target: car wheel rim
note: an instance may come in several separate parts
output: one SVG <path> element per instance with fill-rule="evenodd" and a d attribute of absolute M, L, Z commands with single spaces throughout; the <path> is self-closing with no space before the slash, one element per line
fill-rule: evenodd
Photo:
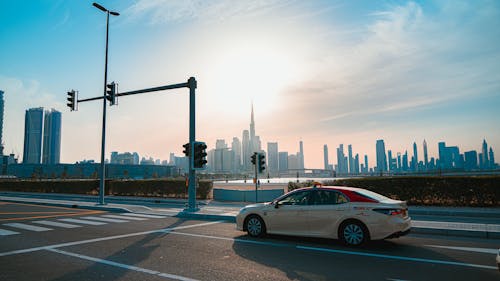
<path fill-rule="evenodd" d="M 258 236 L 261 233 L 262 227 L 260 220 L 256 218 L 251 218 L 248 222 L 247 228 L 249 233 L 254 236 Z"/>
<path fill-rule="evenodd" d="M 360 226 L 359 226 L 355 224 L 350 224 L 345 227 L 344 232 L 344 238 L 348 244 L 354 245 L 358 245 L 359 244 L 363 241 L 364 235 L 363 231 Z"/>

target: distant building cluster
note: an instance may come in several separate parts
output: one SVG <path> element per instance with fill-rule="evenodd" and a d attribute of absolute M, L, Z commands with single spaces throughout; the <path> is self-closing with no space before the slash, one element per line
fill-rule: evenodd
<path fill-rule="evenodd" d="M 279 151 L 278 142 L 267 142 L 267 153 L 262 147 L 262 143 L 260 138 L 256 133 L 254 117 L 254 110 L 252 105 L 249 130 L 243 130 L 242 135 L 242 140 L 234 136 L 230 146 L 222 139 L 217 140 L 214 149 L 208 151 L 208 158 L 207 172 L 216 173 L 250 173 L 255 169 L 251 162 L 251 157 L 254 152 L 262 153 L 266 155 L 266 169 L 265 173 L 271 176 L 297 171 L 304 171 L 304 157 L 303 142 L 299 141 L 299 151 L 293 155 L 285 151 Z"/>
<path fill-rule="evenodd" d="M 28 164 L 56 164 L 60 163 L 61 139 L 61 113 L 54 109 L 46 111 L 42 107 L 36 108 L 28 109 L 25 114 L 24 147 L 23 154 L 23 163 Z"/>
<path fill-rule="evenodd" d="M 413 146 L 413 151 L 411 159 L 407 151 L 394 153 L 392 150 L 386 150 L 384 140 L 376 140 L 376 167 L 368 167 L 368 156 L 364 154 L 364 163 L 360 163 L 358 153 L 353 158 L 352 146 L 348 144 L 348 156 L 345 157 L 343 143 L 337 149 L 337 164 L 333 167 L 338 175 L 383 174 L 414 173 L 464 171 L 468 172 L 473 171 L 485 171 L 498 169 L 498 164 L 495 163 L 494 153 L 492 148 L 488 146 L 486 140 L 483 140 L 481 153 L 474 150 L 461 154 L 458 146 L 446 146 L 446 142 L 438 142 L 438 148 L 439 158 L 429 157 L 428 154 L 427 142 L 423 140 L 423 159 L 419 158 L 418 147 L 414 141 Z M 327 153 L 327 147 L 325 144 L 325 170 L 328 162 Z"/>

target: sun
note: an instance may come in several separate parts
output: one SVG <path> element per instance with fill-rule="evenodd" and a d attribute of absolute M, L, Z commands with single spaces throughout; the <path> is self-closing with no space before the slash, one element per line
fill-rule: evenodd
<path fill-rule="evenodd" d="M 216 59 L 216 63 L 211 65 L 210 74 L 210 90 L 217 101 L 230 111 L 238 112 L 241 105 L 248 106 L 251 100 L 259 108 L 259 112 L 265 113 L 271 111 L 276 107 L 276 103 L 283 102 L 279 97 L 287 87 L 292 84 L 297 75 L 298 69 L 293 60 L 292 56 L 275 48 L 263 45 L 259 46 L 242 46 L 225 51 Z"/>

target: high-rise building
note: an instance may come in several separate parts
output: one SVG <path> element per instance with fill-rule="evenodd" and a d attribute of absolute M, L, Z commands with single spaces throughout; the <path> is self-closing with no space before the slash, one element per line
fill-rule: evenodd
<path fill-rule="evenodd" d="M 415 141 L 413 144 L 413 161 L 412 170 L 414 171 L 418 171 L 418 162 L 419 164 L 418 157 L 417 145 Z"/>
<path fill-rule="evenodd" d="M 3 156 L 4 154 L 3 149 L 4 151 L 3 134 L 3 128 L 4 110 L 4 91 L 0 90 L 0 156 Z"/>
<path fill-rule="evenodd" d="M 377 165 L 376 170 L 379 174 L 380 173 L 387 171 L 387 160 L 385 147 L 384 140 L 381 139 L 376 141 L 376 151 Z"/>
<path fill-rule="evenodd" d="M 245 171 L 250 171 L 252 167 L 250 166 L 252 166 L 250 158 L 252 153 L 249 131 L 248 130 L 244 130 L 242 136 L 242 165 Z"/>
<path fill-rule="evenodd" d="M 465 162 L 464 165 L 464 169 L 468 171 L 475 170 L 479 169 L 478 168 L 478 156 L 476 151 L 469 151 L 464 153 Z"/>
<path fill-rule="evenodd" d="M 424 167 L 427 171 L 428 169 L 428 152 L 426 140 L 424 138 L 423 145 L 424 161 Z"/>
<path fill-rule="evenodd" d="M 494 153 L 491 147 L 489 149 L 489 160 L 490 162 L 489 167 L 490 169 L 494 169 L 496 165 L 495 162 Z"/>
<path fill-rule="evenodd" d="M 488 155 L 488 146 L 485 139 L 483 139 L 482 148 L 482 152 L 483 158 L 482 156 L 482 161 L 480 164 L 480 168 L 483 169 L 488 169 L 489 167 L 489 163 L 490 163 Z"/>
<path fill-rule="evenodd" d="M 299 143 L 299 149 L 298 159 L 299 169 L 303 170 L 304 168 L 305 170 L 304 157 L 304 151 L 303 147 L 303 143 L 302 139 Z"/>
<path fill-rule="evenodd" d="M 368 161 L 368 157 L 365 153 L 364 157 L 365 167 L 364 166 L 365 170 L 365 171 L 363 172 L 368 173 L 369 169 Z"/>
<path fill-rule="evenodd" d="M 241 169 L 242 161 L 242 146 L 240 141 L 237 137 L 233 137 L 233 140 L 231 146 L 231 150 L 233 151 L 235 159 L 234 160 L 235 169 L 239 171 Z"/>
<path fill-rule="evenodd" d="M 328 147 L 327 144 L 324 144 L 324 169 L 327 170 L 329 169 L 328 151 Z"/>
<path fill-rule="evenodd" d="M 278 147 L 278 143 L 276 142 L 268 142 L 267 145 L 267 161 L 268 171 L 269 173 L 274 175 L 275 173 L 276 175 L 279 170 L 279 160 Z"/>
<path fill-rule="evenodd" d="M 45 111 L 44 123 L 43 138 L 43 145 L 42 164 L 60 164 L 61 138 L 61 112 L 54 109 L 49 111 Z"/>
<path fill-rule="evenodd" d="M 282 172 L 287 172 L 289 168 L 288 167 L 288 152 L 279 152 L 279 171 Z"/>
<path fill-rule="evenodd" d="M 23 163 L 28 164 L 40 164 L 41 160 L 42 145 L 43 115 L 43 108 L 34 108 L 26 110 L 25 115 L 24 145 L 23 156 Z"/>
<path fill-rule="evenodd" d="M 337 149 L 337 174 L 342 174 L 344 175 L 348 173 L 348 168 L 347 157 L 345 157 L 344 153 L 344 149 L 343 144 L 340 144 L 338 148 Z"/>
<path fill-rule="evenodd" d="M 348 170 L 349 168 L 348 172 L 351 174 L 354 174 L 354 162 L 352 150 L 352 146 L 350 143 L 348 146 L 348 166 L 349 164 Z"/>

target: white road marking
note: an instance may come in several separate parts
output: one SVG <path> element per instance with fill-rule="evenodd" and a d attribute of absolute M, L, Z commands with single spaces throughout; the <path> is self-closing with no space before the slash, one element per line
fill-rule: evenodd
<path fill-rule="evenodd" d="M 93 225 L 104 225 L 108 223 L 93 221 L 77 219 L 67 218 L 65 219 L 60 219 L 58 220 L 67 222 L 80 224 Z"/>
<path fill-rule="evenodd" d="M 227 221 L 215 221 L 211 222 L 182 226 L 154 230 L 134 233 L 112 236 L 91 239 L 52 245 L 36 247 L 32 248 L 16 250 L 7 252 L 0 253 L 0 257 L 5 256 L 27 253 L 43 250 L 46 250 L 72 246 L 91 243 L 111 240 L 131 237 L 156 233 L 175 233 L 172 231 L 179 229 L 184 229 L 204 226 L 216 224 L 225 222 Z"/>
<path fill-rule="evenodd" d="M 18 234 L 20 233 L 8 230 L 0 229 L 0 236 L 5 236 Z"/>
<path fill-rule="evenodd" d="M 197 281 L 199 280 L 186 277 L 173 274 L 158 272 L 160 271 L 151 270 L 139 267 L 128 265 L 107 260 L 92 257 L 74 253 L 69 252 L 56 249 L 46 249 L 49 251 L 73 257 L 91 261 L 93 262 L 105 264 L 111 266 L 117 267 L 125 269 L 139 272 L 158 276 L 176 280 L 187 281 Z"/>
<path fill-rule="evenodd" d="M 463 251 L 475 252 L 482 253 L 492 254 L 496 255 L 497 254 L 499 249 L 478 248 L 470 247 L 458 247 L 450 246 L 430 245 L 426 245 L 424 246 L 430 247 L 447 249 Z"/>
<path fill-rule="evenodd" d="M 438 264 L 450 265 L 477 268 L 499 270 L 494 266 L 490 266 L 458 262 L 420 258 L 390 255 L 371 253 L 351 251 L 331 249 L 327 248 L 311 247 L 291 244 L 283 243 L 278 243 L 261 241 L 240 239 L 236 238 L 221 237 L 206 235 L 188 233 L 178 232 L 171 232 L 170 234 L 212 239 L 224 240 L 229 241 L 245 243 L 262 245 L 266 246 L 283 247 L 295 248 L 301 250 L 324 252 L 331 253 L 348 255 L 352 255 L 372 257 L 384 259 L 391 259 L 425 263 Z"/>
<path fill-rule="evenodd" d="M 130 216 L 136 217 L 149 218 L 166 218 L 166 216 L 152 215 L 146 214 L 130 213 L 124 213 L 121 215 Z"/>
<path fill-rule="evenodd" d="M 3 225 L 15 228 L 17 228 L 31 231 L 40 232 L 53 230 L 54 229 L 42 227 L 36 226 L 31 225 L 22 223 L 6 223 L 8 224 L 3 224 Z"/>
<path fill-rule="evenodd" d="M 107 222 L 117 223 L 121 223 L 130 222 L 126 220 L 116 219 L 106 218 L 98 217 L 88 216 L 86 217 L 80 217 L 83 219 L 89 220 L 93 220 Z"/>
<path fill-rule="evenodd" d="M 113 215 L 103 215 L 100 217 L 114 218 L 118 219 L 122 219 L 138 221 L 149 220 L 146 218 L 135 217 L 129 216 Z"/>
<path fill-rule="evenodd" d="M 40 224 L 45 225 L 58 227 L 65 228 L 76 228 L 81 227 L 80 225 L 76 225 L 63 223 L 59 222 L 49 221 L 44 220 L 42 221 L 32 221 L 32 223 Z"/>

